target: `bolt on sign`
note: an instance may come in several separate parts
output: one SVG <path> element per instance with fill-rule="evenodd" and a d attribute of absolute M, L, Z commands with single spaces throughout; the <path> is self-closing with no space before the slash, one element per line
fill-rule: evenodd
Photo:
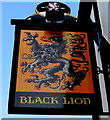
<path fill-rule="evenodd" d="M 95 55 L 93 44 L 90 34 L 88 33 L 86 29 L 82 30 L 79 26 L 78 19 L 73 17 L 69 15 L 64 16 L 65 11 L 67 13 L 71 10 L 65 4 L 54 2 L 49 3 L 45 2 L 38 5 L 37 9 L 38 11 L 35 15 L 31 16 L 31 20 L 25 19 L 27 20 L 12 20 L 11 23 L 12 25 L 16 25 L 15 34 L 15 45 L 13 58 L 12 73 L 10 91 L 9 103 L 9 107 L 8 112 L 12 114 L 16 113 L 23 114 L 83 114 L 90 114 L 101 113 L 102 109 L 101 102 L 99 87 L 97 72 L 96 66 Z M 46 17 L 39 14 L 40 11 L 44 11 L 44 7 L 48 15 Z M 55 13 L 56 18 L 54 21 L 52 17 L 53 13 Z"/>

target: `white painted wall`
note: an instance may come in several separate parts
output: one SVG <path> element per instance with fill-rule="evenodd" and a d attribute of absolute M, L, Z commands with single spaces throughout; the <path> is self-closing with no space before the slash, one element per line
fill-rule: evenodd
<path fill-rule="evenodd" d="M 109 29 L 110 20 L 109 17 L 110 19 L 109 15 L 110 3 L 110 2 L 109 2 L 106 0 L 105 1 L 105 3 L 104 0 L 98 0 L 96 0 L 100 2 L 97 2 L 99 11 L 100 20 L 101 22 L 102 32 L 106 39 L 110 42 L 110 34 L 108 33 L 110 33 L 108 29 Z M 95 21 L 94 18 L 94 14 L 92 9 L 91 18 L 94 22 Z M 100 1 L 104 1 L 102 2 Z"/>
<path fill-rule="evenodd" d="M 109 19 L 109 10 L 108 9 L 110 6 L 109 2 L 105 2 L 107 1 L 103 2 L 98 2 L 99 13 L 101 22 L 102 30 L 103 34 L 108 41 L 110 42 L 110 35 L 108 33 L 108 29 L 109 27 L 108 26 L 110 22 Z M 103 0 L 103 1 L 104 1 L 105 0 Z M 109 4 L 109 5 L 108 6 L 108 4 Z"/>
<path fill-rule="evenodd" d="M 103 2 L 98 2 L 98 6 L 100 19 L 101 23 L 102 31 L 102 33 L 106 39 L 107 40 L 109 41 L 110 44 L 110 30 L 109 32 L 110 24 L 109 26 L 110 22 L 109 11 L 110 6 L 110 2 L 106 1 L 104 2 L 104 0 L 103 1 Z M 102 98 L 102 102 L 103 110 L 104 112 L 108 112 L 109 111 L 107 99 L 106 95 L 106 91 L 105 87 L 106 88 L 104 80 L 104 76 L 100 74 L 99 77 L 100 89 Z M 102 70 L 102 65 L 100 57 L 100 52 L 98 52 L 98 48 L 95 44 L 96 56 L 97 62 L 97 66 L 99 66 Z M 91 18 L 93 22 L 95 21 L 94 18 L 94 13 L 92 8 Z M 100 0 L 96 0 L 98 1 Z"/>

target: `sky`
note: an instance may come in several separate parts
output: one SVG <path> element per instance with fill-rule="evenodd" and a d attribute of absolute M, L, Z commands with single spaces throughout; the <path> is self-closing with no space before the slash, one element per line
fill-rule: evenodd
<path fill-rule="evenodd" d="M 71 116 L 73 115 L 65 116 L 51 116 L 31 115 L 16 115 L 12 114 L 10 116 L 7 112 L 8 106 L 8 102 L 10 82 L 11 72 L 12 60 L 14 44 L 14 28 L 16 27 L 10 24 L 11 19 L 24 19 L 29 16 L 35 13 L 35 9 L 36 7 L 41 1 L 39 0 L 39 2 L 6 2 L 2 2 L 2 104 L 2 118 L 27 118 L 25 117 L 32 118 L 80 118 L 84 117 L 91 118 L 91 116 Z M 68 5 L 71 9 L 71 15 L 77 17 L 78 8 L 79 4 L 79 2 L 62 2 Z M 80 0 L 76 0 L 74 1 L 78 1 Z M 1 2 L 0 5 L 1 7 Z M 58 0 L 60 1 L 62 0 Z"/>

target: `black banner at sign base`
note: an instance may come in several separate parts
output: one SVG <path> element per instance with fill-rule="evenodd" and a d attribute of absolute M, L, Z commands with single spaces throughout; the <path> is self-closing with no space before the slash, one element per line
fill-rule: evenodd
<path fill-rule="evenodd" d="M 79 93 L 79 95 L 75 94 L 67 94 L 67 95 L 60 93 L 61 94 L 57 93 L 36 93 L 38 94 L 34 93 L 16 93 L 16 98 L 17 98 L 15 103 L 15 107 L 28 108 L 32 108 L 30 109 L 35 108 L 33 109 L 38 108 L 38 109 L 37 113 L 39 114 L 43 113 L 41 114 L 65 114 L 63 113 L 67 114 L 71 114 L 70 115 L 74 113 L 75 114 L 79 113 L 82 114 L 91 114 L 93 111 L 93 107 L 94 103 L 92 103 L 93 95 L 88 94 L 87 96 L 87 94 L 83 95 L 85 94 L 80 95 Z M 37 114 L 36 113 L 36 111 L 29 111 L 29 113 Z M 28 112 L 27 111 L 28 110 L 24 111 L 24 113 Z M 97 112 L 96 108 L 95 111 L 96 112 Z M 80 109 L 81 113 L 79 111 Z M 88 95 L 88 99 L 87 97 Z"/>

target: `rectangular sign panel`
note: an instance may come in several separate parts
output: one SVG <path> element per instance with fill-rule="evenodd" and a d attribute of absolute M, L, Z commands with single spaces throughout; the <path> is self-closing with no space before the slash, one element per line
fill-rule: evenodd
<path fill-rule="evenodd" d="M 94 93 L 92 77 L 91 65 L 89 52 L 88 41 L 87 35 L 86 33 L 76 32 L 78 33 L 72 32 L 53 32 L 45 31 L 22 30 L 21 33 L 20 42 L 18 63 L 17 80 L 16 92 L 42 92 L 73 93 Z"/>
<path fill-rule="evenodd" d="M 47 114 L 89 114 L 94 113 L 97 109 L 93 111 L 93 108 L 97 101 L 94 96 L 95 96 L 95 92 L 94 85 L 92 65 L 91 66 L 90 50 L 88 40 L 88 36 L 86 32 L 78 32 L 58 31 L 54 31 L 32 30 L 21 30 L 20 33 L 19 47 L 17 67 L 16 77 L 15 82 L 16 80 L 16 85 L 14 97 L 14 107 L 18 111 L 14 113 L 31 113 L 36 114 L 40 113 Z M 19 112 L 24 110 L 29 112 Z M 79 113 L 79 109 L 81 110 Z"/>

